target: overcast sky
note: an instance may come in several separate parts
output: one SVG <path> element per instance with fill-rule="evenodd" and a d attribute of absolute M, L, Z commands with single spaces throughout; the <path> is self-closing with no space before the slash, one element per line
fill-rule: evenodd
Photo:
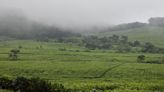
<path fill-rule="evenodd" d="M 145 22 L 151 17 L 160 17 L 164 16 L 164 0 L 0 0 L 0 9 L 5 9 L 5 8 L 22 11 L 29 17 L 33 19 L 45 22 L 45 23 L 56 24 L 67 27 L 79 27 L 96 26 L 98 25 L 103 26 L 107 26 L 113 24 L 117 24 L 125 22 L 133 22 L 138 21 Z"/>

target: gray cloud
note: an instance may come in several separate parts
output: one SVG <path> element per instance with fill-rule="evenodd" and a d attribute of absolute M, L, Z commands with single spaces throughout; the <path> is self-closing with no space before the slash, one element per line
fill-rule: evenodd
<path fill-rule="evenodd" d="M 41 21 L 47 23 L 54 24 L 66 27 L 82 27 L 97 26 L 97 25 L 101 26 L 105 26 L 113 24 L 117 24 L 119 23 L 137 21 L 146 22 L 149 17 L 160 16 L 164 16 L 164 5 L 163 7 L 164 0 L 0 0 L 0 9 L 4 8 L 15 9 L 19 10 L 23 12 L 29 17 L 34 20 Z"/>

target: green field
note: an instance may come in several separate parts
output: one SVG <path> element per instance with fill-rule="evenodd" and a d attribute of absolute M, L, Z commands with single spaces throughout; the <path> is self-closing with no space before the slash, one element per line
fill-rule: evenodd
<path fill-rule="evenodd" d="M 48 80 L 54 83 L 59 83 L 63 84 L 67 88 L 69 88 L 77 90 L 77 92 L 89 92 L 94 88 L 100 91 L 97 92 L 164 92 L 164 64 L 155 64 L 137 63 L 137 56 L 143 54 L 145 55 L 147 60 L 159 59 L 159 58 L 164 56 L 163 54 L 155 54 L 133 53 L 113 53 L 109 51 L 97 50 L 92 51 L 92 50 L 88 51 L 86 48 L 77 46 L 73 44 L 69 44 L 50 42 L 40 42 L 24 40 L 18 40 L 14 41 L 4 41 L 0 42 L 0 75 L 9 77 L 14 78 L 18 76 L 33 77 L 40 77 Z M 21 52 L 19 55 L 19 60 L 13 61 L 8 59 L 8 54 L 10 50 L 19 46 L 20 45 L 24 48 L 21 48 Z M 161 44 L 157 44 L 162 47 L 163 45 L 162 41 Z M 62 51 L 59 49 L 63 49 L 64 48 L 67 50 Z M 43 48 L 38 48 L 41 46 Z"/>

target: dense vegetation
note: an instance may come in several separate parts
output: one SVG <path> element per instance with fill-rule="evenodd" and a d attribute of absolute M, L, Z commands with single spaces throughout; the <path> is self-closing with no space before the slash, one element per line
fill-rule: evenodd
<path fill-rule="evenodd" d="M 59 84 L 52 84 L 49 82 L 39 78 L 32 78 L 28 79 L 24 77 L 17 77 L 16 79 L 12 80 L 6 77 L 2 77 L 1 79 L 0 77 L 0 88 L 3 89 L 11 90 L 15 92 L 71 92 L 71 90 L 65 89 L 63 85 Z"/>
<path fill-rule="evenodd" d="M 85 38 L 84 37 L 83 44 L 85 44 L 85 47 L 90 49 L 94 49 L 93 50 L 98 48 L 99 49 L 106 49 L 104 50 L 108 49 L 115 50 L 118 52 L 137 52 L 152 53 L 164 53 L 164 49 L 163 48 L 159 48 L 153 45 L 153 44 L 149 42 L 143 43 L 145 44 L 141 44 L 141 42 L 136 40 L 137 41 L 128 41 L 128 37 L 127 36 L 123 36 L 119 37 L 118 35 L 114 35 L 110 37 L 105 37 L 99 38 L 96 36 L 89 36 Z"/>

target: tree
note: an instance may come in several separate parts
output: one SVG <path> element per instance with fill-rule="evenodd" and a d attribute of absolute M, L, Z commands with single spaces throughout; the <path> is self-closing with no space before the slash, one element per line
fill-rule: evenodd
<path fill-rule="evenodd" d="M 113 35 L 111 38 L 113 43 L 118 43 L 119 39 L 119 36 L 117 35 Z"/>
<path fill-rule="evenodd" d="M 132 42 L 128 42 L 129 45 L 133 47 L 135 47 L 140 46 L 140 42 L 139 41 L 136 41 Z"/>
<path fill-rule="evenodd" d="M 104 43 L 108 42 L 108 38 L 107 37 L 103 37 L 98 39 L 100 40 L 100 41 Z"/>
<path fill-rule="evenodd" d="M 93 43 L 86 43 L 85 47 L 89 49 L 94 50 L 97 48 L 97 45 Z"/>
<path fill-rule="evenodd" d="M 152 43 L 148 42 L 146 44 L 145 42 L 144 48 L 143 46 L 142 52 L 147 52 L 151 53 L 155 52 L 155 48 L 156 49 L 154 45 Z"/>
<path fill-rule="evenodd" d="M 126 36 L 121 36 L 121 43 L 125 44 L 126 43 L 128 42 L 128 37 Z"/>
<path fill-rule="evenodd" d="M 98 47 L 101 49 L 108 49 L 112 48 L 112 45 L 109 43 L 105 43 L 100 46 Z"/>
<path fill-rule="evenodd" d="M 9 58 L 12 60 L 17 60 L 18 59 L 18 55 L 20 52 L 20 50 L 16 49 L 12 49 L 9 54 Z"/>
<path fill-rule="evenodd" d="M 123 44 L 125 45 L 120 45 L 117 47 L 117 51 L 121 53 L 128 52 L 132 51 L 131 50 L 131 47 L 127 44 Z"/>
<path fill-rule="evenodd" d="M 133 43 L 134 47 L 140 46 L 140 42 L 138 41 L 134 41 L 134 45 Z"/>
<path fill-rule="evenodd" d="M 139 63 L 143 63 L 145 59 L 145 56 L 143 55 L 139 55 L 137 58 L 137 62 Z"/>
<path fill-rule="evenodd" d="M 93 50 L 97 48 L 98 48 L 100 40 L 99 40 L 97 36 L 87 36 L 89 37 L 85 37 L 83 40 L 84 45 L 85 43 L 85 47 Z"/>

